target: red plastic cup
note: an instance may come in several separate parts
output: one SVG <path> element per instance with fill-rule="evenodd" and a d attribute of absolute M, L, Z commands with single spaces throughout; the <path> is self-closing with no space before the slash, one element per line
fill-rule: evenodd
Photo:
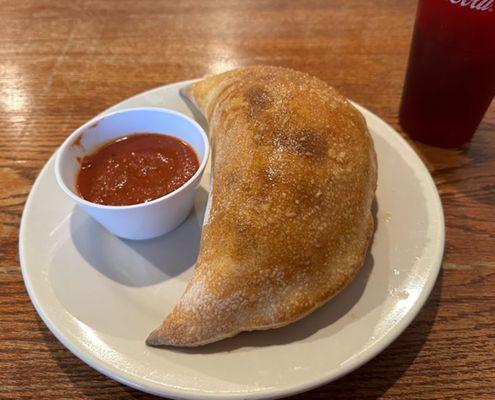
<path fill-rule="evenodd" d="M 404 130 L 414 139 L 429 144 L 444 147 L 459 147 L 471 139 L 480 123 L 495 94 L 495 0 L 419 0 L 415 26 L 399 116 L 399 121 Z"/>

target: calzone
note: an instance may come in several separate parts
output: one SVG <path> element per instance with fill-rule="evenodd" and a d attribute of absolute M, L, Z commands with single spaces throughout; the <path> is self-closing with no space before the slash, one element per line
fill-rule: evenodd
<path fill-rule="evenodd" d="M 154 346 L 200 346 L 236 335 L 242 331 L 263 330 L 285 326 L 307 315 L 337 294 L 355 277 L 364 260 L 373 231 L 372 203 L 377 181 L 376 154 L 366 123 L 361 113 L 333 88 L 321 80 L 304 73 L 285 68 L 269 66 L 252 66 L 205 78 L 187 88 L 186 94 L 208 120 L 212 152 L 210 203 L 203 229 L 199 254 L 193 275 L 183 295 L 159 327 L 150 334 L 145 343 Z"/>

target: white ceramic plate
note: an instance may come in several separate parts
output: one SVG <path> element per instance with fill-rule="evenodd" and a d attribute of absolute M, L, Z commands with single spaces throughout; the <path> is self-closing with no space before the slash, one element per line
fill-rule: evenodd
<path fill-rule="evenodd" d="M 180 296 L 192 272 L 197 254 L 210 174 L 205 172 L 195 205 L 195 210 L 177 230 L 161 238 L 139 242 L 126 241 L 113 236 L 73 204 L 55 183 L 53 156 L 42 170 L 31 191 L 24 210 L 20 234 L 20 260 L 25 283 L 32 301 L 43 320 L 56 337 L 73 353 L 100 372 L 122 383 L 154 394 L 176 398 L 201 399 L 256 399 L 280 397 L 310 389 L 340 377 L 365 363 L 384 349 L 408 326 L 428 297 L 439 271 L 444 243 L 444 225 L 442 208 L 435 186 L 426 168 L 408 144 L 388 125 L 366 109 L 359 107 L 368 122 L 378 154 L 377 227 L 370 254 L 357 278 L 340 294 L 326 305 L 301 321 L 277 330 L 248 333 L 195 350 L 158 349 L 145 346 L 144 340 L 149 332 L 158 325 Z M 166 107 L 191 115 L 177 91 L 188 82 L 181 82 L 142 93 L 118 104 L 107 111 L 140 106 Z"/>

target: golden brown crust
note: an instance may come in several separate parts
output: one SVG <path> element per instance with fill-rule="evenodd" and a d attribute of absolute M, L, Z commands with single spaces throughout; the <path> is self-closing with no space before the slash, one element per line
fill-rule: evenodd
<path fill-rule="evenodd" d="M 257 66 L 239 69 L 204 79 L 192 86 L 192 98 L 208 118 L 213 147 L 212 168 L 211 211 L 203 230 L 200 253 L 194 274 L 182 298 L 160 326 L 147 339 L 148 345 L 197 346 L 233 336 L 242 331 L 268 329 L 286 325 L 306 315 L 332 297 L 353 279 L 363 262 L 373 230 L 371 205 L 376 185 L 376 156 L 364 119 L 359 112 L 332 88 L 322 81 L 303 73 L 279 67 Z"/>

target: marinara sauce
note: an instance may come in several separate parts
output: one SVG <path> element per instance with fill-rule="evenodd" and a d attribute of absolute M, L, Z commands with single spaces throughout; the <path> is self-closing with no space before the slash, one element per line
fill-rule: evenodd
<path fill-rule="evenodd" d="M 77 189 L 81 197 L 91 202 L 99 204 L 119 206 L 143 203 L 163 196 L 177 189 L 187 182 L 195 173 L 199 167 L 198 157 L 189 144 L 175 137 L 163 134 L 149 133 L 138 133 L 122 137 L 105 144 L 94 152 L 82 158 L 81 165 L 77 178 Z"/>

